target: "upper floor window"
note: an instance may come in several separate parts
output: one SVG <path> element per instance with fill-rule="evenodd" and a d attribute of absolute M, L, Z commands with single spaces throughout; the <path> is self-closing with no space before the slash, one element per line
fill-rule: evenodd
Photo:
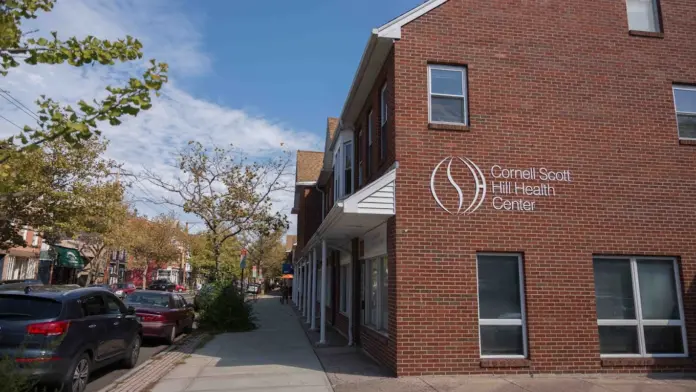
<path fill-rule="evenodd" d="M 678 126 L 679 138 L 684 139 L 696 139 L 696 86 L 674 85 L 673 90 Z"/>
<path fill-rule="evenodd" d="M 387 90 L 386 82 L 381 90 L 380 97 L 380 160 L 384 159 L 386 155 L 386 127 L 388 116 Z"/>
<path fill-rule="evenodd" d="M 34 231 L 32 237 L 32 241 L 31 245 L 34 247 L 37 247 L 39 244 L 39 237 L 38 232 Z"/>
<path fill-rule="evenodd" d="M 658 0 L 626 0 L 629 30 L 652 32 L 659 32 L 661 28 L 659 20 Z"/>
<path fill-rule="evenodd" d="M 362 155 L 363 155 L 362 151 L 363 147 L 363 133 L 361 129 L 358 133 L 356 152 L 357 152 L 358 174 L 358 187 L 362 187 L 364 179 L 363 178 L 363 160 Z"/>
<path fill-rule="evenodd" d="M 432 123 L 446 123 L 462 125 L 468 125 L 467 92 L 466 80 L 467 78 L 467 72 L 465 67 L 460 67 L 436 65 L 429 65 L 429 121 Z"/>
<path fill-rule="evenodd" d="M 344 195 L 352 194 L 353 190 L 353 154 L 352 141 L 344 143 Z"/>
<path fill-rule="evenodd" d="M 372 173 L 372 151 L 373 129 L 373 112 L 374 111 L 370 110 L 367 119 L 367 126 L 368 130 L 367 139 L 366 165 L 366 174 L 368 179 Z"/>
<path fill-rule="evenodd" d="M 334 203 L 338 200 L 339 196 L 340 173 L 338 167 L 339 160 L 340 154 L 340 147 L 338 147 L 334 153 L 333 164 L 333 201 Z"/>

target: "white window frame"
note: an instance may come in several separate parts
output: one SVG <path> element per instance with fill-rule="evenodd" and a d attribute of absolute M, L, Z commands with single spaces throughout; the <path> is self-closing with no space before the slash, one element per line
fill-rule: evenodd
<path fill-rule="evenodd" d="M 350 164 L 351 176 L 350 180 L 351 184 L 351 189 L 345 189 L 343 193 L 344 195 L 348 195 L 352 194 L 355 188 L 354 184 L 355 156 L 353 146 L 353 140 L 349 140 L 343 143 L 342 165 L 342 169 L 343 175 L 345 177 L 347 168 L 345 164 L 348 154 L 347 155 L 348 150 L 347 146 L 350 145 L 351 154 L 350 159 Z M 342 179 L 343 187 L 345 188 L 345 178 L 344 178 Z"/>
<path fill-rule="evenodd" d="M 388 106 L 386 94 L 387 90 L 387 83 L 385 82 L 381 90 L 380 95 L 380 112 L 381 116 L 380 121 L 380 159 L 383 160 L 386 155 L 386 126 L 388 118 Z"/>
<path fill-rule="evenodd" d="M 382 328 L 383 324 L 382 315 L 383 317 L 382 295 L 388 295 L 388 290 L 384 294 L 382 282 L 383 274 L 382 263 L 388 263 L 386 254 L 382 255 L 373 257 L 364 260 L 364 274 L 363 281 L 365 297 L 364 299 L 365 305 L 363 321 L 363 325 L 383 335 L 388 336 L 388 325 L 386 329 Z M 379 263 L 377 266 L 377 282 L 378 280 L 376 295 L 377 299 L 376 308 L 376 318 L 373 323 L 367 323 L 367 316 L 371 314 L 372 310 L 370 302 L 371 296 L 371 275 L 372 267 L 375 262 Z M 388 316 L 388 308 L 387 310 L 387 318 Z"/>
<path fill-rule="evenodd" d="M 334 185 L 333 199 L 334 203 L 342 196 L 341 187 L 342 189 L 341 182 L 341 172 L 340 165 L 341 167 L 340 156 L 340 144 L 334 152 L 333 161 Z"/>
<path fill-rule="evenodd" d="M 26 229 L 22 229 L 21 231 L 21 235 L 24 241 L 28 240 L 27 239 L 28 234 L 28 230 Z"/>
<path fill-rule="evenodd" d="M 38 246 L 39 238 L 38 233 L 37 231 L 33 231 L 33 233 L 31 245 L 32 247 L 36 247 Z"/>
<path fill-rule="evenodd" d="M 428 118 L 430 123 L 437 124 L 462 125 L 468 126 L 469 122 L 468 101 L 467 74 L 467 67 L 463 66 L 452 66 L 429 64 L 428 67 Z M 461 98 L 463 102 L 463 110 L 464 122 L 433 121 L 432 116 L 432 96 L 438 97 L 451 98 Z M 462 95 L 444 94 L 432 92 L 432 70 L 459 71 L 462 75 Z"/>
<path fill-rule="evenodd" d="M 696 140 L 696 138 L 690 137 L 683 137 L 678 133 L 680 132 L 678 118 L 680 114 L 692 116 L 696 116 L 696 112 L 680 112 L 677 108 L 677 101 L 676 97 L 675 90 L 681 90 L 690 91 L 696 94 L 696 86 L 685 85 L 677 84 L 673 84 L 672 88 L 674 105 L 675 109 L 675 117 L 677 120 L 677 132 L 679 140 Z"/>
<path fill-rule="evenodd" d="M 593 257 L 593 268 L 595 259 L 608 259 L 620 261 L 629 261 L 631 269 L 631 273 L 635 314 L 635 320 L 607 319 L 602 320 L 597 319 L 597 326 L 635 326 L 638 332 L 639 354 L 600 354 L 600 358 L 681 358 L 688 357 L 688 342 L 686 333 L 681 283 L 679 275 L 679 266 L 675 257 L 622 256 L 607 256 L 597 255 Z M 666 261 L 671 260 L 673 264 L 673 269 L 679 309 L 680 320 L 642 320 L 642 308 L 638 275 L 637 260 L 643 260 L 659 260 Z M 682 334 L 682 345 L 684 349 L 684 354 L 647 354 L 646 352 L 643 326 L 680 326 Z"/>
<path fill-rule="evenodd" d="M 480 358 L 485 359 L 524 359 L 528 358 L 528 339 L 526 317 L 526 311 L 525 288 L 523 264 L 522 254 L 518 253 L 476 253 L 476 271 L 477 293 L 477 317 L 479 321 L 479 350 Z M 516 256 L 518 263 L 518 273 L 520 285 L 520 301 L 521 319 L 480 319 L 479 282 L 478 262 L 480 256 L 505 256 L 507 257 Z M 523 350 L 523 355 L 483 355 L 482 348 L 480 326 L 522 326 Z"/>
<path fill-rule="evenodd" d="M 628 29 L 634 31 L 641 31 L 654 33 L 658 33 L 662 32 L 662 22 L 660 16 L 660 7 L 659 0 L 650 0 L 652 4 L 652 17 L 654 18 L 656 29 L 654 30 L 643 30 L 635 29 L 631 28 L 630 23 L 628 12 L 628 4 L 630 0 L 625 0 L 627 20 Z"/>

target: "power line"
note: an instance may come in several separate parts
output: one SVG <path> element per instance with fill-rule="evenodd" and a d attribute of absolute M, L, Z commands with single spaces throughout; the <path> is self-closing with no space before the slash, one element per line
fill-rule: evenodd
<path fill-rule="evenodd" d="M 37 114 L 27 107 L 20 101 L 15 98 L 6 90 L 0 90 L 0 94 L 3 98 L 28 115 L 39 122 L 40 120 Z"/>
<path fill-rule="evenodd" d="M 6 121 L 12 125 L 16 127 L 22 131 L 24 130 L 24 129 L 15 123 L 5 117 L 1 115 L 0 114 L 0 118 L 4 119 Z"/>

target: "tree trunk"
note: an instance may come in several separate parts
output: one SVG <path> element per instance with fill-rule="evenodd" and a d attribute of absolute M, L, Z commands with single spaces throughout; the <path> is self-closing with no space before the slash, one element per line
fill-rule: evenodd
<path fill-rule="evenodd" d="M 142 283 L 142 288 L 145 289 L 147 288 L 147 279 L 148 267 L 149 267 L 148 263 L 146 263 L 143 270 Z"/>
<path fill-rule="evenodd" d="M 214 272 L 216 281 L 219 275 L 219 267 L 221 251 L 220 250 L 220 244 L 214 244 L 213 250 L 215 262 L 215 270 Z"/>

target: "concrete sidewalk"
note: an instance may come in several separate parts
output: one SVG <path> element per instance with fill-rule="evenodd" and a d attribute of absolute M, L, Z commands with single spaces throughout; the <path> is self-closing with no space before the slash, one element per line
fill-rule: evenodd
<path fill-rule="evenodd" d="M 215 391 L 274 391 L 331 392 L 332 388 L 323 369 L 294 313 L 289 305 L 281 305 L 278 297 L 261 297 L 254 306 L 258 319 L 259 329 L 250 332 L 220 334 L 185 360 L 154 386 L 151 392 Z"/>

